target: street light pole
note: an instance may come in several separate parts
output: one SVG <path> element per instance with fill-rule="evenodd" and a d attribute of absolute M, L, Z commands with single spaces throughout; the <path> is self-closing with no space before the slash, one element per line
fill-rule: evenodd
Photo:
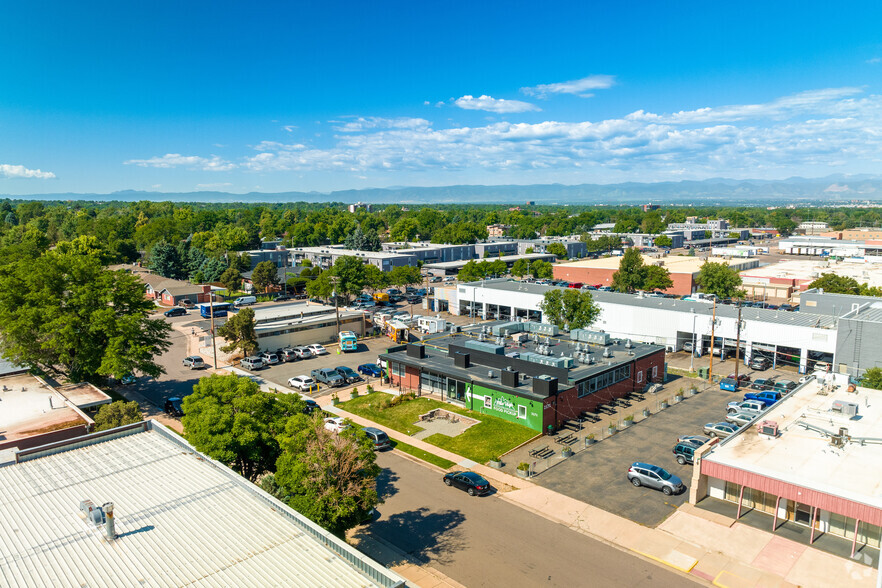
<path fill-rule="evenodd" d="M 692 347 L 690 359 L 690 372 L 694 372 L 694 360 L 696 349 L 696 320 L 697 316 L 694 308 L 692 308 L 693 318 L 692 341 Z"/>
<path fill-rule="evenodd" d="M 213 294 L 209 286 L 209 295 L 210 317 L 210 323 L 212 343 L 213 355 L 213 359 L 214 369 L 217 370 L 217 358 L 215 336 L 214 314 L 213 309 Z"/>
<path fill-rule="evenodd" d="M 713 369 L 714 347 L 715 343 L 716 303 L 716 298 L 714 298 L 713 303 L 713 309 L 711 329 L 710 355 L 710 359 L 708 379 L 709 383 L 713 382 L 712 381 Z M 722 345 L 721 350 L 722 352 Z"/>
<path fill-rule="evenodd" d="M 741 314 L 742 308 L 740 300 L 737 305 L 738 307 L 738 315 L 736 329 L 736 346 L 735 379 L 737 384 L 738 380 L 740 357 L 740 344 L 741 322 Z"/>
<path fill-rule="evenodd" d="M 338 340 L 339 340 L 340 327 L 339 312 L 337 292 L 337 287 L 339 280 L 339 276 L 331 276 L 330 280 L 334 285 L 334 289 L 332 295 L 334 299 L 335 310 L 336 320 L 336 328 Z"/>

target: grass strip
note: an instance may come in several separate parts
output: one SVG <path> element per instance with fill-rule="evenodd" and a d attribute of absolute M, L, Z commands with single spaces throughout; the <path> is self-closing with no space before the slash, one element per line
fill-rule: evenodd
<path fill-rule="evenodd" d="M 399 441 L 390 439 L 392 447 L 408 454 L 446 470 L 450 468 L 455 464 L 451 461 L 426 451 Z"/>

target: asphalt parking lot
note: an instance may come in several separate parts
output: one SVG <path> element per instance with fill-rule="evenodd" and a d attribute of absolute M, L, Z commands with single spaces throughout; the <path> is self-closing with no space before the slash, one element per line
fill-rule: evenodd
<path fill-rule="evenodd" d="M 746 390 L 736 393 L 722 391 L 715 386 L 659 412 L 561 462 L 533 479 L 538 484 L 650 527 L 658 525 L 678 507 L 688 500 L 688 487 L 691 483 L 692 465 L 678 465 L 672 451 L 678 437 L 686 434 L 703 435 L 703 424 L 725 420 L 727 402 L 740 400 Z M 636 461 L 657 465 L 680 477 L 687 487 L 686 491 L 676 496 L 666 496 L 660 491 L 643 487 L 634 487 L 627 479 L 627 468 Z M 667 388 L 677 390 L 677 384 L 673 381 Z"/>

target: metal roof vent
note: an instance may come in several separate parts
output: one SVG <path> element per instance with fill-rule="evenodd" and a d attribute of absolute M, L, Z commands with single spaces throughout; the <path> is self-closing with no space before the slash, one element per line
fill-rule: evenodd
<path fill-rule="evenodd" d="M 487 374 L 489 379 L 493 379 L 494 378 L 494 374 L 493 370 L 488 370 L 488 374 Z"/>
<path fill-rule="evenodd" d="M 609 349 L 610 348 L 605 348 L 603 353 L 603 357 L 605 358 L 609 358 L 613 357 L 613 355 Z"/>
<path fill-rule="evenodd" d="M 106 502 L 101 507 L 97 507 L 91 500 L 85 499 L 80 502 L 79 509 L 86 521 L 98 528 L 104 526 L 104 538 L 109 541 L 116 539 L 114 515 L 114 504 L 111 502 Z"/>
<path fill-rule="evenodd" d="M 631 339 L 628 339 L 625 344 L 625 346 L 628 350 L 629 349 L 633 348 L 634 344 L 633 346 Z"/>

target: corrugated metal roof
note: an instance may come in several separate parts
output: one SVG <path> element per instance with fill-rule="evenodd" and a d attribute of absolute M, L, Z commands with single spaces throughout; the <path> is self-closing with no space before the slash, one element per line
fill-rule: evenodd
<path fill-rule="evenodd" d="M 377 586 L 292 519 L 292 511 L 271 500 L 234 473 L 188 449 L 187 444 L 173 440 L 169 432 L 152 429 L 0 468 L 0 506 L 0 585 L 17 587 L 64 586 L 116 587 L 123 586 Z M 79 515 L 79 503 L 87 498 L 98 504 L 114 501 L 117 540 L 109 542 Z"/>

